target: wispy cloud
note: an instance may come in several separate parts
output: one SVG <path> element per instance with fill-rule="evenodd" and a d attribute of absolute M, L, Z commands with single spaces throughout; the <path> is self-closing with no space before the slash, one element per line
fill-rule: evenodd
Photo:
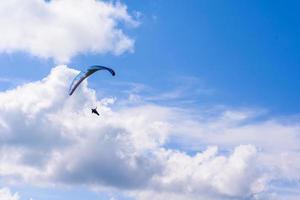
<path fill-rule="evenodd" d="M 11 193 L 11 192 L 9 188 L 0 188 L 0 199 L 3 200 L 19 200 L 20 197 L 19 197 L 18 193 L 13 193 L 15 194 Z"/>
<path fill-rule="evenodd" d="M 177 106 L 185 107 L 189 107 L 195 104 L 199 99 L 208 97 L 214 94 L 216 91 L 208 87 L 207 87 L 205 83 L 202 83 L 201 79 L 192 76 L 186 77 L 178 76 L 172 78 L 170 82 L 166 80 L 165 86 L 160 89 L 158 89 L 152 86 L 137 82 L 122 82 L 104 81 L 103 84 L 106 87 L 103 87 L 96 92 L 101 95 L 98 96 L 113 95 L 118 95 L 123 104 L 127 104 L 146 103 L 154 103 Z"/>
<path fill-rule="evenodd" d="M 0 78 L 0 83 L 8 84 L 10 88 L 11 87 L 14 87 L 30 82 L 29 80 L 15 78 L 1 77 Z"/>

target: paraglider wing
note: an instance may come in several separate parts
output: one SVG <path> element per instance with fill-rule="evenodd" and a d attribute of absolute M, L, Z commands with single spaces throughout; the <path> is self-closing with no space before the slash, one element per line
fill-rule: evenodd
<path fill-rule="evenodd" d="M 91 66 L 85 71 L 80 72 L 73 80 L 70 87 L 69 91 L 69 95 L 71 96 L 82 81 L 86 79 L 86 78 L 94 73 L 99 70 L 106 70 L 110 72 L 112 76 L 115 76 L 115 73 L 113 69 L 103 66 L 93 65 L 95 66 Z"/>

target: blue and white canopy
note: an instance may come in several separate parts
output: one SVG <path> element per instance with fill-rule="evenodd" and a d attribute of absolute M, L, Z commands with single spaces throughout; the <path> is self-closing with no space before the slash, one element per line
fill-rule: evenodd
<path fill-rule="evenodd" d="M 109 71 L 112 75 L 113 76 L 115 76 L 115 73 L 113 69 L 104 66 L 94 65 L 89 67 L 88 66 L 87 70 L 83 71 L 80 72 L 73 80 L 70 86 L 69 93 L 70 97 L 73 94 L 76 89 L 84 79 L 85 79 L 97 71 L 101 70 L 105 70 Z"/>

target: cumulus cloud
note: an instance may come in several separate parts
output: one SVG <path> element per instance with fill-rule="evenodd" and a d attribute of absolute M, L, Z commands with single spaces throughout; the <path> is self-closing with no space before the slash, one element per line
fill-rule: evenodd
<path fill-rule="evenodd" d="M 52 58 L 57 62 L 67 62 L 75 55 L 89 53 L 112 53 L 118 55 L 128 51 L 133 51 L 134 40 L 125 34 L 120 25 L 121 22 L 130 26 L 137 26 L 138 22 L 134 20 L 132 16 L 128 14 L 126 5 L 119 3 L 114 3 L 105 1 L 89 0 L 66 0 L 62 1 L 58 0 L 45 1 L 41 0 L 29 0 L 25 1 L 19 0 L 13 0 L 9 1 L 0 1 L 0 25 L 1 29 L 0 48 L 0 52 L 4 52 L 8 53 L 21 51 L 29 53 L 34 56 L 41 58 Z"/>
<path fill-rule="evenodd" d="M 217 147 L 211 147 L 202 153 L 198 153 L 194 156 L 190 156 L 181 152 L 170 152 L 166 159 L 165 167 L 162 174 L 155 178 L 152 188 L 152 191 L 145 191 L 138 193 L 139 199 L 164 199 L 168 196 L 178 196 L 174 199 L 195 199 L 196 197 L 213 198 L 249 198 L 252 194 L 263 191 L 263 184 L 261 184 L 260 173 L 257 167 L 256 154 L 256 150 L 254 146 L 248 145 L 243 145 L 235 148 L 232 154 L 225 156 L 218 155 Z M 160 195 L 160 192 L 164 193 L 166 195 Z"/>
<path fill-rule="evenodd" d="M 147 180 L 161 167 L 150 157 L 156 157 L 146 152 L 157 147 L 164 140 L 166 129 L 165 124 L 159 121 L 167 114 L 164 110 L 154 106 L 135 108 L 128 113 L 127 111 L 114 112 L 106 105 L 113 103 L 114 99 L 107 99 L 97 100 L 94 91 L 88 88 L 85 81 L 71 98 L 66 92 L 70 81 L 77 71 L 61 66 L 52 70 L 50 75 L 41 81 L 31 83 L 20 86 L 13 90 L 9 90 L 0 94 L 1 109 L 2 113 L 0 118 L 1 146 L 1 175 L 7 177 L 16 177 L 29 181 L 50 181 L 66 183 L 103 184 L 128 188 L 146 184 Z M 102 117 L 97 118 L 89 113 L 91 106 L 99 106 Z M 156 118 L 153 111 L 161 113 L 161 118 Z M 131 115 L 135 113 L 140 119 L 134 120 Z M 145 126 L 148 120 L 152 120 L 151 124 Z M 141 110 L 145 110 L 145 114 L 139 114 Z M 40 169 L 46 170 L 45 175 Z M 143 139 L 146 142 L 140 143 Z"/>
<path fill-rule="evenodd" d="M 3 182 L 22 182 L 39 185 L 44 184 L 84 185 L 99 189 L 113 188 L 122 191 L 126 194 L 140 200 L 157 199 L 197 199 L 201 197 L 207 199 L 258 199 L 269 194 L 270 181 L 291 179 L 296 181 L 299 168 L 299 159 L 295 159 L 299 154 L 294 148 L 299 139 L 296 132 L 300 129 L 297 124 L 282 124 L 273 120 L 256 123 L 246 121 L 256 116 L 255 112 L 226 110 L 214 115 L 209 115 L 196 118 L 185 110 L 148 103 L 113 106 L 119 102 L 116 98 L 97 98 L 94 90 L 89 88 L 86 80 L 70 98 L 67 93 L 69 84 L 77 71 L 65 66 L 59 66 L 52 69 L 51 73 L 45 78 L 39 81 L 23 84 L 13 89 L 0 92 L 0 176 Z M 100 117 L 91 114 L 90 108 L 95 106 L 99 107 Z M 268 142 L 265 137 L 272 137 L 269 131 L 273 131 L 273 140 L 275 147 Z M 290 163 L 285 163 L 285 158 L 290 158 Z M 210 145 L 219 145 L 209 147 L 205 147 Z M 284 156 L 279 159 L 278 155 Z"/>

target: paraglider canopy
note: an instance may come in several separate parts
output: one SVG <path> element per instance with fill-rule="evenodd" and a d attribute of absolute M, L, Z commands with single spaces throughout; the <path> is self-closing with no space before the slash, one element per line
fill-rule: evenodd
<path fill-rule="evenodd" d="M 89 67 L 88 66 L 87 70 L 83 71 L 80 72 L 73 80 L 70 86 L 69 93 L 70 97 L 73 94 L 76 89 L 84 79 L 85 79 L 97 71 L 101 70 L 105 70 L 111 73 L 112 76 L 115 76 L 115 73 L 113 69 L 104 66 L 94 65 Z"/>

